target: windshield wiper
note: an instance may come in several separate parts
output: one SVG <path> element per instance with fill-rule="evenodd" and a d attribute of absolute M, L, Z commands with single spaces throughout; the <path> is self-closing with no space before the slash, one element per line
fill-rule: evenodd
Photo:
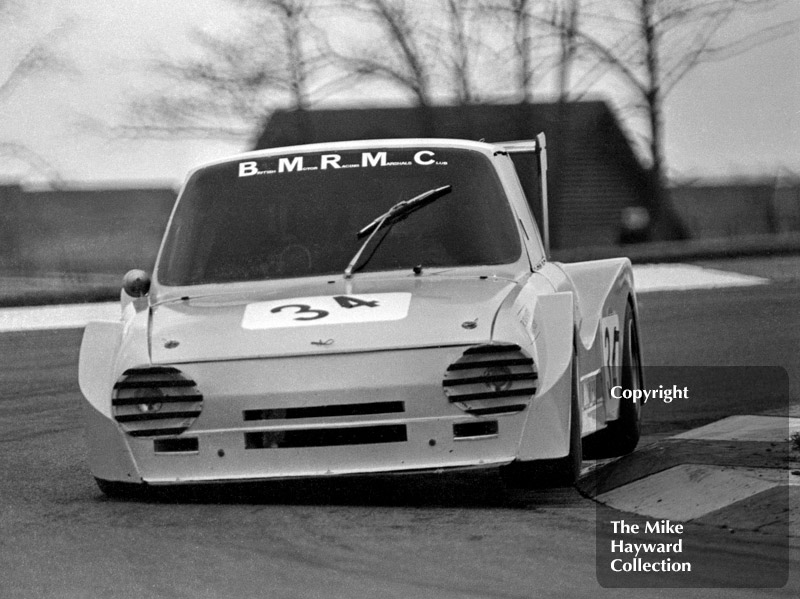
<path fill-rule="evenodd" d="M 357 240 L 368 236 L 344 271 L 344 277 L 347 279 L 351 278 L 355 267 L 363 252 L 377 232 L 382 229 L 390 227 L 406 218 L 415 211 L 450 193 L 452 189 L 451 184 L 429 190 L 410 199 L 399 202 L 391 207 L 388 211 L 381 215 L 357 232 Z"/>

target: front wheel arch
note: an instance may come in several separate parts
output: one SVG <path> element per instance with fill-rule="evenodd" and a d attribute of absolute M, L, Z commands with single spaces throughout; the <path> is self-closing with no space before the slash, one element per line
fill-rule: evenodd
<path fill-rule="evenodd" d="M 570 434 L 569 453 L 564 457 L 552 459 L 517 461 L 501 468 L 501 475 L 506 485 L 512 488 L 532 489 L 554 487 L 573 486 L 580 475 L 582 463 L 582 420 L 578 392 L 578 376 L 577 353 L 574 345 L 571 370 L 572 386 L 570 404 Z"/>

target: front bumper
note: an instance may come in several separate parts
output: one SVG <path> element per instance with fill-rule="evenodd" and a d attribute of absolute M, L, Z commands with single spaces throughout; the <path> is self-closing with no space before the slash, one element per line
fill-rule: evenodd
<path fill-rule="evenodd" d="M 178 368 L 195 381 L 204 398 L 202 414 L 180 435 L 168 437 L 134 437 L 127 434 L 111 419 L 90 408 L 87 429 L 93 475 L 106 480 L 163 484 L 238 481 L 433 470 L 498 465 L 512 462 L 517 455 L 532 402 L 539 401 L 531 397 L 492 400 L 499 406 L 525 406 L 507 413 L 484 416 L 471 415 L 447 399 L 441 383 L 446 369 L 462 355 L 466 346 L 405 350 L 182 364 Z"/>

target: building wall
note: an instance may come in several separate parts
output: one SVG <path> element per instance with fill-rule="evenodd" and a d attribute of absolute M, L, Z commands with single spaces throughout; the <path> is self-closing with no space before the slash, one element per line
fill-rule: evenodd
<path fill-rule="evenodd" d="M 175 200 L 175 193 L 170 189 L 84 190 L 28 192 L 12 187 L 0 187 L 0 268 L 7 272 L 63 272 L 120 274 L 132 268 L 152 268 L 168 218 Z"/>
<path fill-rule="evenodd" d="M 671 203 L 680 215 L 692 238 L 718 238 L 744 235 L 777 233 L 793 231 L 800 231 L 800 184 L 770 180 L 733 183 L 715 185 L 697 185 L 676 187 L 670 190 Z"/>

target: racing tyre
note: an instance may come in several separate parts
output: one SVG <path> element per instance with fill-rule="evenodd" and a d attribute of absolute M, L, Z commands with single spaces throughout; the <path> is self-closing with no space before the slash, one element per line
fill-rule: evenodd
<path fill-rule="evenodd" d="M 570 447 L 568 455 L 562 458 L 530 461 L 517 461 L 501 468 L 501 475 L 506 485 L 512 488 L 530 489 L 573 486 L 580 475 L 582 459 L 581 419 L 578 402 L 577 383 L 577 359 L 574 354 L 572 368 L 572 384 L 570 422 Z"/>
<path fill-rule="evenodd" d="M 593 434 L 584 441 L 584 458 L 597 459 L 621 456 L 632 452 L 636 447 L 640 438 L 641 404 L 630 399 L 620 399 L 619 419 L 608 422 L 606 428 Z M 643 389 L 643 377 L 641 364 L 638 331 L 631 304 L 628 303 L 625 316 L 622 356 L 621 386 L 625 389 Z"/>

